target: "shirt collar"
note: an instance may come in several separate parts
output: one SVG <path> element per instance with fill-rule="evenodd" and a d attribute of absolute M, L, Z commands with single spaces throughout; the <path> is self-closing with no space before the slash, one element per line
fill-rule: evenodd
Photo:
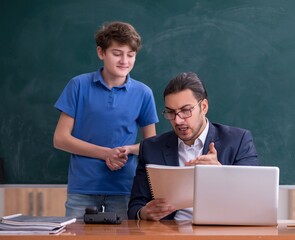
<path fill-rule="evenodd" d="M 200 144 L 201 144 L 201 148 L 203 148 L 208 133 L 209 127 L 209 122 L 207 118 L 206 119 L 206 126 L 200 135 L 195 141 L 192 147 L 195 147 L 199 145 Z M 178 147 L 185 147 L 187 146 L 179 137 L 178 140 Z"/>
<path fill-rule="evenodd" d="M 101 73 L 103 69 L 103 67 L 101 67 L 95 74 L 95 76 L 93 80 L 93 82 L 99 82 L 104 86 L 109 89 L 109 88 L 106 84 L 103 78 Z M 130 87 L 131 83 L 131 78 L 129 73 L 126 78 L 126 80 L 124 84 L 120 86 L 114 87 L 117 88 L 125 88 L 127 91 Z"/>

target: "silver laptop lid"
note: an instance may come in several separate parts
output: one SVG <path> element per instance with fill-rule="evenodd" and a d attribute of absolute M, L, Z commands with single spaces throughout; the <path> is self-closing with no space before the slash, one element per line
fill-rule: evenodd
<path fill-rule="evenodd" d="M 195 167 L 194 182 L 194 201 L 193 224 L 220 225 L 276 225 L 277 221 L 279 186 L 279 168 L 275 167 L 249 166 L 221 166 L 199 165 Z"/>

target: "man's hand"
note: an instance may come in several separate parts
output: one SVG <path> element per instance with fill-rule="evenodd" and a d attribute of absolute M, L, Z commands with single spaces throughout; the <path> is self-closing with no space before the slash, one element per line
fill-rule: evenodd
<path fill-rule="evenodd" d="M 209 146 L 209 150 L 207 154 L 206 155 L 202 155 L 185 163 L 186 166 L 201 165 L 221 165 L 217 158 L 217 152 L 214 146 L 214 145 L 213 141 Z"/>
<path fill-rule="evenodd" d="M 140 218 L 142 219 L 149 220 L 158 221 L 164 217 L 170 214 L 176 210 L 174 206 L 169 205 L 165 200 L 166 199 L 155 199 L 145 204 L 147 205 L 140 209 Z"/>

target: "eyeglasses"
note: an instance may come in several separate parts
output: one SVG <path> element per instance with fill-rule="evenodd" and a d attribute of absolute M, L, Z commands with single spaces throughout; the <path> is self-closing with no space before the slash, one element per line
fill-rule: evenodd
<path fill-rule="evenodd" d="M 179 110 L 181 111 L 176 112 L 172 110 L 164 110 L 162 113 L 164 117 L 168 120 L 175 120 L 176 116 L 176 114 L 179 118 L 184 119 L 188 118 L 192 116 L 192 112 L 196 107 L 197 106 L 204 100 L 202 99 L 194 106 L 190 108 L 186 108 Z"/>

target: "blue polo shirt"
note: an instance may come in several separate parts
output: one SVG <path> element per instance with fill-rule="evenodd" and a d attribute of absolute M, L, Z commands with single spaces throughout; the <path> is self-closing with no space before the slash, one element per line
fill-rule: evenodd
<path fill-rule="evenodd" d="M 87 73 L 75 77 L 69 81 L 56 103 L 55 107 L 59 110 L 69 115 L 75 119 L 72 134 L 76 138 L 101 146 L 112 148 L 120 146 L 135 144 L 138 131 L 138 127 L 143 127 L 158 122 L 158 118 L 154 99 L 152 91 L 149 87 L 142 83 L 133 79 L 128 74 L 126 83 L 124 85 L 110 89 L 105 83 L 102 77 L 101 69 L 96 72 Z M 121 170 L 115 171 L 110 171 L 106 165 L 104 160 L 96 159 L 78 155 L 71 154 L 68 178 L 68 193 L 93 194 L 120 195 L 130 194 L 130 192 L 137 163 L 136 156 L 129 155 L 127 163 Z"/>

